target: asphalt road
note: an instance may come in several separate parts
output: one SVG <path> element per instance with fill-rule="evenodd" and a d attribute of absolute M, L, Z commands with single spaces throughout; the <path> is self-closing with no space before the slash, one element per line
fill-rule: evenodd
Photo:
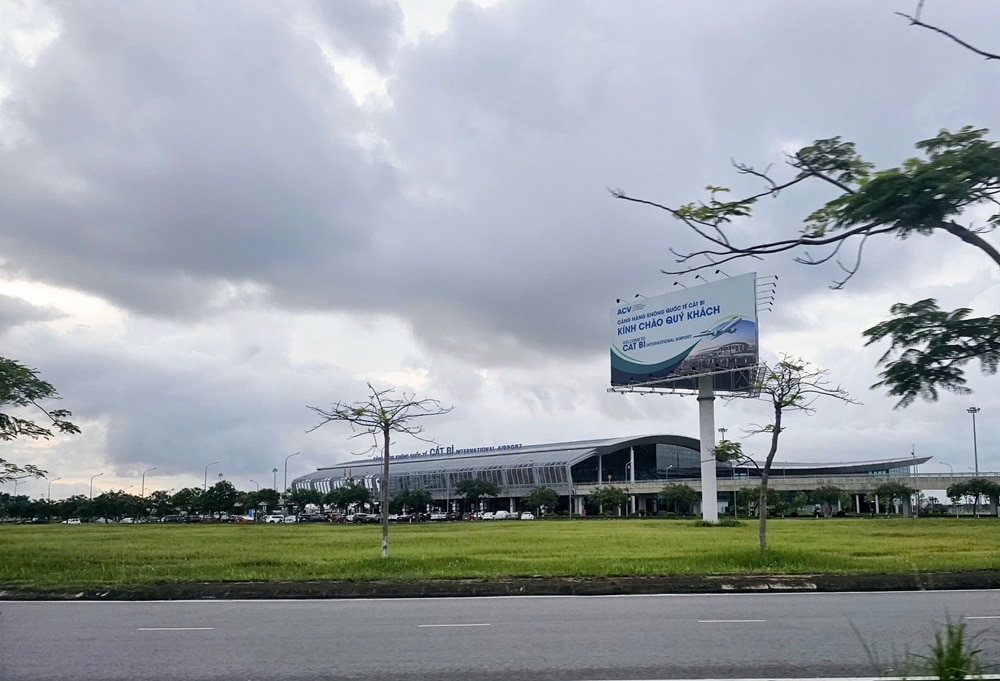
<path fill-rule="evenodd" d="M 310 680 L 327 679 L 449 681 L 713 678 L 871 677 L 882 671 L 903 675 L 906 651 L 925 653 L 937 624 L 949 619 L 965 622 L 984 650 L 985 661 L 1000 666 L 1000 591 L 945 591 L 941 592 L 681 595 L 594 597 L 528 597 L 383 600 L 137 602 L 0 602 L 0 677 L 3 681 L 192 680 Z"/>

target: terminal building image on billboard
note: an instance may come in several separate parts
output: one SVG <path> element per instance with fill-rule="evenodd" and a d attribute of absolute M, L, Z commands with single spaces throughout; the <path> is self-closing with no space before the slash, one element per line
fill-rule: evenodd
<path fill-rule="evenodd" d="M 684 483 L 700 490 L 700 442 L 696 439 L 678 435 L 646 435 L 640 436 L 530 445 L 508 445 L 470 449 L 436 447 L 427 451 L 390 457 L 389 484 L 390 497 L 403 490 L 425 490 L 433 496 L 435 507 L 447 511 L 494 510 L 519 511 L 523 509 L 521 500 L 537 487 L 546 486 L 560 496 L 558 509 L 576 515 L 586 513 L 588 496 L 600 485 L 613 485 L 626 491 L 630 497 L 628 513 L 658 513 L 658 493 L 669 483 Z M 823 485 L 836 485 L 853 495 L 851 511 L 867 511 L 864 495 L 889 478 L 909 476 L 913 468 L 931 458 L 905 456 L 897 459 L 830 464 L 775 462 L 770 475 L 770 486 L 778 490 L 809 491 Z M 313 489 L 324 493 L 351 481 L 379 492 L 383 458 L 372 458 L 353 458 L 292 480 L 292 489 Z M 733 466 L 719 462 L 716 467 L 720 510 L 732 505 L 735 490 L 759 485 L 760 472 L 752 465 Z M 481 509 L 474 509 L 454 491 L 462 479 L 481 478 L 495 483 L 501 491 L 497 497 L 483 500 Z"/>

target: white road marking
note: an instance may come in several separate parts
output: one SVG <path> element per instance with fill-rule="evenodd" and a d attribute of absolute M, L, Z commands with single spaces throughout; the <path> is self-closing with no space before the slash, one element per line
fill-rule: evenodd
<path fill-rule="evenodd" d="M 418 628 L 454 627 L 485 627 L 490 626 L 490 623 L 455 623 L 451 624 L 422 624 L 418 625 Z"/>
<path fill-rule="evenodd" d="M 716 620 L 697 620 L 698 623 L 764 623 L 767 621 L 763 619 L 720 619 Z"/>
<path fill-rule="evenodd" d="M 692 679 L 688 680 L 670 679 L 643 679 L 621 680 L 615 681 L 937 681 L 939 677 L 923 676 L 914 676 L 912 677 L 796 677 L 792 678 L 776 677 L 771 677 L 748 679 Z M 984 680 L 995 681 L 1000 680 L 1000 674 L 987 674 L 976 677 Z M 578 681 L 608 681 L 604 680 L 588 679 Z"/>
<path fill-rule="evenodd" d="M 203 631 L 214 630 L 214 627 L 146 627 L 142 628 L 138 628 L 137 631 Z"/>
<path fill-rule="evenodd" d="M 1000 619 L 1000 616 L 967 616 L 966 619 L 974 620 L 987 619 Z"/>

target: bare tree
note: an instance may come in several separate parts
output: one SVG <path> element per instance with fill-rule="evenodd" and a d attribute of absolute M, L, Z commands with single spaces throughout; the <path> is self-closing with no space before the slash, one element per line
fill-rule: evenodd
<path fill-rule="evenodd" d="M 924 4 L 924 0 L 919 0 L 913 15 L 898 12 L 894 13 L 909 20 L 910 24 L 933 31 L 950 39 L 965 48 L 983 57 L 987 60 L 1000 60 L 1000 54 L 992 53 L 980 49 L 961 39 L 952 33 L 934 25 L 926 23 L 920 19 Z"/>
<path fill-rule="evenodd" d="M 769 401 L 772 408 L 773 422 L 763 425 L 753 424 L 743 431 L 749 435 L 770 433 L 770 447 L 762 467 L 758 509 L 759 513 L 759 544 L 762 551 L 767 549 L 766 528 L 769 472 L 778 449 L 780 433 L 784 430 L 783 419 L 785 412 L 794 411 L 810 414 L 815 411 L 814 404 L 819 398 L 832 398 L 848 404 L 859 404 L 839 385 L 833 386 L 828 379 L 828 371 L 813 367 L 802 359 L 792 358 L 785 354 L 775 364 L 767 364 L 751 394 L 758 394 L 757 399 Z M 732 446 L 728 448 L 717 447 L 715 451 L 718 458 L 735 459 L 745 458 L 741 447 Z M 741 399 L 739 396 L 727 399 Z"/>
<path fill-rule="evenodd" d="M 403 393 L 397 399 L 394 388 L 378 389 L 367 383 L 370 394 L 368 399 L 352 403 L 338 402 L 328 409 L 306 405 L 321 417 L 320 423 L 306 431 L 310 433 L 331 422 L 347 423 L 353 432 L 352 438 L 370 435 L 373 439 L 373 448 L 377 451 L 381 449 L 383 457 L 383 466 L 381 478 L 380 503 L 382 534 L 382 558 L 388 558 L 388 530 L 390 439 L 393 432 L 408 435 L 424 441 L 430 441 L 419 436 L 425 429 L 414 421 L 422 417 L 443 415 L 451 411 L 453 407 L 443 407 L 438 400 L 428 398 L 418 399 L 412 394 Z"/>

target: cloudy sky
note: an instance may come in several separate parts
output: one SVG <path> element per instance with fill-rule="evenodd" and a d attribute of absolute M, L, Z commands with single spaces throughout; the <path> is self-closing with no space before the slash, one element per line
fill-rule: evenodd
<path fill-rule="evenodd" d="M 282 485 L 287 455 L 289 479 L 365 450 L 346 428 L 332 424 L 306 434 L 317 421 L 306 406 L 362 399 L 366 381 L 441 400 L 454 411 L 424 424 L 435 443 L 465 447 L 663 433 L 697 436 L 697 405 L 692 397 L 608 394 L 612 306 L 617 298 L 652 295 L 701 281 L 660 273 L 675 265 L 669 251 L 696 244 L 667 214 L 611 198 L 608 186 L 671 205 L 702 198 L 709 183 L 755 192 L 760 184 L 732 174 L 731 158 L 786 174 L 781 155 L 819 138 L 843 136 L 880 167 L 914 156 L 913 142 L 965 124 L 998 129 L 1000 68 L 893 14 L 913 11 L 914 0 L 785 2 L 344 0 L 336 2 L 19 2 L 0 4 L 0 353 L 36 368 L 58 388 L 83 433 L 46 442 L 4 444 L 3 458 L 49 469 L 54 498 L 93 490 L 124 489 L 136 494 L 146 468 L 146 491 L 198 485 L 221 474 L 241 489 Z M 911 454 L 934 456 L 926 470 L 966 472 L 974 465 L 970 406 L 978 405 L 979 468 L 1000 471 L 1000 379 L 970 374 L 973 393 L 895 411 L 893 400 L 871 389 L 883 347 L 863 347 L 861 331 L 886 316 L 890 304 L 929 297 L 991 315 L 1000 307 L 1000 274 L 979 251 L 945 236 L 868 244 L 862 272 L 842 291 L 829 290 L 837 268 L 805 268 L 784 257 L 728 265 L 726 274 L 779 275 L 775 305 L 759 319 L 764 356 L 791 352 L 829 370 L 864 406 L 821 404 L 816 415 L 790 418 L 780 460 L 847 461 Z M 996 52 L 1000 7 L 975 1 L 929 0 L 923 17 Z M 749 240 L 796 232 L 806 214 L 829 197 L 817 188 L 766 202 L 755 219 L 737 227 Z M 733 437 L 750 424 L 768 421 L 765 403 L 719 403 L 715 421 Z M 44 497 L 48 481 L 21 482 L 19 493 Z M 745 450 L 762 455 L 767 444 L 759 436 L 745 441 Z M 427 447 L 400 437 L 398 452 Z"/>

